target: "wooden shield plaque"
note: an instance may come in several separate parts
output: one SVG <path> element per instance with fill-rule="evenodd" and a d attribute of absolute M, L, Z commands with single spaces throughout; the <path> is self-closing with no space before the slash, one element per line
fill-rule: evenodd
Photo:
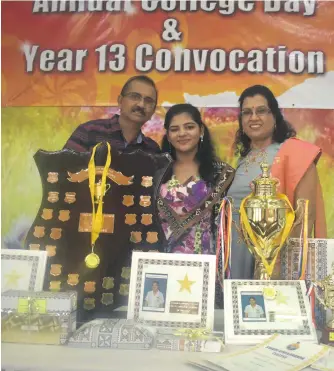
<path fill-rule="evenodd" d="M 140 150 L 130 153 L 121 154 L 112 148 L 112 160 L 107 177 L 108 190 L 103 198 L 104 229 L 96 242 L 95 251 L 100 258 L 100 265 L 94 269 L 86 268 L 85 258 L 91 251 L 90 217 L 92 208 L 87 168 L 91 153 L 79 153 L 66 149 L 55 152 L 38 151 L 34 158 L 40 174 L 43 187 L 42 201 L 34 222 L 28 233 L 25 245 L 27 249 L 39 244 L 40 250 L 47 249 L 49 258 L 44 290 L 78 290 L 78 322 L 83 322 L 100 315 L 109 316 L 114 308 L 127 304 L 129 279 L 124 273 L 123 267 L 131 267 L 131 257 L 133 249 L 145 251 L 152 250 L 152 243 L 158 230 L 155 220 L 148 217 L 153 214 L 153 187 L 148 185 L 157 170 L 172 160 L 167 154 L 159 155 L 149 154 Z M 106 160 L 104 145 L 96 155 L 96 184 L 101 178 L 102 170 Z M 135 225 L 129 214 L 137 215 Z"/>

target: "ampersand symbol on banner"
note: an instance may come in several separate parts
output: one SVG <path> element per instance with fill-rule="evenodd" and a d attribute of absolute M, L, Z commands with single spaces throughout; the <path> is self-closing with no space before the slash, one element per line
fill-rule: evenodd
<path fill-rule="evenodd" d="M 181 39 L 181 35 L 182 33 L 177 31 L 178 23 L 179 22 L 175 19 L 171 18 L 164 21 L 164 30 L 162 34 L 162 36 L 163 40 L 168 42 L 173 41 L 180 41 Z"/>

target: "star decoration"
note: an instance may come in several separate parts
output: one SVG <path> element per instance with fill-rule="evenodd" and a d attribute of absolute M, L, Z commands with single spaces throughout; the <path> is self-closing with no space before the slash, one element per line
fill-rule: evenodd
<path fill-rule="evenodd" d="M 288 297 L 282 294 L 280 290 L 279 292 L 278 290 L 276 298 L 276 303 L 277 305 L 284 304 L 288 305 L 287 301 Z"/>
<path fill-rule="evenodd" d="M 5 287 L 9 286 L 14 289 L 16 289 L 17 288 L 19 279 L 23 277 L 23 275 L 19 274 L 16 270 L 12 270 L 10 273 L 6 274 L 5 273 L 6 282 Z"/>
<path fill-rule="evenodd" d="M 178 281 L 181 286 L 179 292 L 183 292 L 181 291 L 186 290 L 190 293 L 191 293 L 191 285 L 192 285 L 197 281 L 191 281 L 188 279 L 188 275 L 186 274 L 183 280 L 178 280 Z"/>

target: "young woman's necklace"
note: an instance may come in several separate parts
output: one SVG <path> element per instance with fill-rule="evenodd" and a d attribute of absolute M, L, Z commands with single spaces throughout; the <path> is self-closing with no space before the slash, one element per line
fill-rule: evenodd
<path fill-rule="evenodd" d="M 167 189 L 170 190 L 173 188 L 179 187 L 183 185 L 179 182 L 179 180 L 174 176 L 176 175 L 172 175 L 171 179 L 168 182 L 168 184 Z M 201 179 L 200 178 L 199 176 L 193 176 L 192 179 L 192 180 L 196 182 Z M 189 178 L 190 180 L 190 177 Z"/>
<path fill-rule="evenodd" d="M 267 153 L 265 147 L 264 149 L 258 150 L 251 150 L 247 155 L 245 158 L 244 165 L 243 163 L 244 167 L 245 173 L 248 173 L 249 167 L 254 164 L 262 164 L 260 163 L 266 162 L 267 164 Z"/>

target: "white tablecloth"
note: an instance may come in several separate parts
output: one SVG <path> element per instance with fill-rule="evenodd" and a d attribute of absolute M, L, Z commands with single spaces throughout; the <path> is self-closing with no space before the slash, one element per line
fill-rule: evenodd
<path fill-rule="evenodd" d="M 218 353 L 202 353 L 160 350 L 157 349 L 133 351 L 135 350 L 93 349 L 74 348 L 66 346 L 40 345 L 34 345 L 2 343 L 2 350 L 1 369 L 5 371 L 102 371 L 106 370 L 111 371 L 183 371 L 197 370 L 194 366 L 187 364 L 187 360 L 195 361 L 202 359 L 211 359 L 217 357 Z M 215 310 L 215 316 L 214 327 L 215 331 L 223 331 L 223 310 Z M 228 345 L 220 355 L 222 355 L 248 348 L 245 346 Z"/>
<path fill-rule="evenodd" d="M 128 350 L 83 349 L 73 348 L 62 346 L 30 345 L 16 344 L 2 344 L 2 370 L 7 371 L 105 371 L 192 371 L 199 370 L 191 365 L 187 364 L 187 360 L 211 359 L 217 357 L 217 353 L 194 353 L 174 351 L 159 350 L 155 349 L 138 351 Z M 227 346 L 221 355 L 247 348 L 242 346 Z M 304 370 L 312 370 L 308 368 Z"/>

